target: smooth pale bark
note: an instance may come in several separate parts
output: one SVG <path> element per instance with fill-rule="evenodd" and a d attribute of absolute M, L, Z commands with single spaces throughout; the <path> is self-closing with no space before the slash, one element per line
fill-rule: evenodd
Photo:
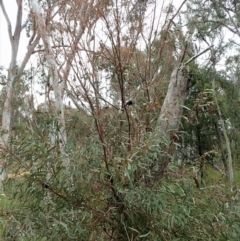
<path fill-rule="evenodd" d="M 66 145 L 67 137 L 65 127 L 64 107 L 63 100 L 63 91 L 64 81 L 59 79 L 58 70 L 57 72 L 58 66 L 54 57 L 54 53 L 51 46 L 50 41 L 50 35 L 49 30 L 45 23 L 44 15 L 41 10 L 37 0 L 31 0 L 30 3 L 32 7 L 32 9 L 36 17 L 37 23 L 37 30 L 43 42 L 45 50 L 44 53 L 46 59 L 51 73 L 52 81 L 52 85 L 54 93 L 56 110 L 57 117 L 60 125 L 60 129 L 58 137 L 59 139 L 59 144 L 60 152 L 64 154 L 65 143 Z"/>
<path fill-rule="evenodd" d="M 167 154 L 159 157 L 159 163 L 158 172 L 159 178 L 161 178 L 170 160 L 170 157 L 173 153 L 174 147 L 174 143 L 178 138 L 177 133 L 180 127 L 183 111 L 184 103 L 188 95 L 189 78 L 188 71 L 186 65 L 197 58 L 201 55 L 210 50 L 213 47 L 211 46 L 195 55 L 183 64 L 179 61 L 180 63 L 173 70 L 171 75 L 169 84 L 166 96 L 163 103 L 159 117 L 157 121 L 156 134 L 160 137 L 167 137 L 170 142 L 166 143 L 166 150 Z M 182 51 L 179 60 L 183 60 L 187 48 L 187 44 L 185 48 Z"/>
<path fill-rule="evenodd" d="M 189 79 L 188 70 L 186 65 L 193 61 L 201 55 L 210 50 L 213 46 L 209 46 L 208 48 L 190 58 L 190 59 L 183 64 L 178 64 L 174 69 L 171 76 L 166 96 L 163 103 L 159 117 L 157 123 L 157 132 L 160 134 L 164 133 L 164 134 L 169 136 L 170 133 L 176 133 L 179 128 L 183 110 L 184 103 L 187 97 L 188 93 L 188 84 Z M 183 60 L 186 50 L 187 46 L 183 49 L 179 59 Z M 189 36 L 189 40 L 190 38 L 192 36 Z"/>
<path fill-rule="evenodd" d="M 19 44 L 21 35 L 21 31 L 23 30 L 25 26 L 22 22 L 22 0 L 17 0 L 17 6 L 18 6 L 17 10 L 16 23 L 14 33 L 12 30 L 12 25 L 9 18 L 2 0 L 0 0 L 0 6 L 8 26 L 8 33 L 9 39 L 11 46 L 11 60 L 8 71 L 8 76 L 6 81 L 5 92 L 5 97 L 4 104 L 2 112 L 2 124 L 1 129 L 2 133 L 0 137 L 0 148 L 2 152 L 7 152 L 10 150 L 10 146 L 9 139 L 11 132 L 12 107 L 13 86 L 14 82 L 19 80 L 36 46 L 39 41 L 40 37 L 38 36 L 31 38 L 28 47 L 26 54 L 20 66 L 17 66 L 17 60 Z M 1 184 L 7 177 L 7 160 L 2 160 L 0 163 L 0 180 Z"/>
<path fill-rule="evenodd" d="M 188 94 L 188 78 L 189 80 L 187 68 L 182 66 L 177 65 L 174 69 L 171 75 L 169 85 L 166 96 L 163 103 L 159 117 L 157 123 L 157 132 L 162 133 L 164 133 L 168 135 L 172 132 L 176 132 L 179 128 L 183 110 L 183 106 Z"/>
<path fill-rule="evenodd" d="M 189 81 L 188 72 L 186 67 L 182 65 L 177 65 L 174 69 L 171 76 L 166 96 L 163 103 L 159 117 L 157 121 L 156 134 L 161 138 L 165 139 L 166 145 L 165 151 L 165 155 L 161 154 L 158 158 L 158 163 L 156 163 L 156 168 L 155 178 L 160 179 L 163 177 L 165 169 L 166 169 L 171 159 L 170 157 L 173 153 L 174 146 L 174 142 L 177 136 L 177 132 L 179 129 L 183 111 L 183 106 L 188 94 L 188 79 Z M 166 138 L 168 141 L 166 142 Z"/>

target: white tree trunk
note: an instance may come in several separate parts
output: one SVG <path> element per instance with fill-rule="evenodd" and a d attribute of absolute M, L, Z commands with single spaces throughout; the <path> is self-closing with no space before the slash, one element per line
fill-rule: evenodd
<path fill-rule="evenodd" d="M 185 67 L 179 66 L 175 67 L 171 75 L 168 90 L 161 109 L 160 115 L 157 122 L 157 131 L 160 133 L 164 133 L 168 135 L 172 132 L 176 132 L 179 128 L 183 110 L 183 106 L 188 94 L 188 72 L 186 68 L 187 67 Z"/>
<path fill-rule="evenodd" d="M 185 66 L 179 65 L 174 68 L 171 76 L 166 96 L 163 103 L 159 117 L 157 121 L 156 133 L 160 138 L 165 137 L 162 139 L 166 140 L 165 136 L 170 142 L 165 143 L 166 147 L 166 154 L 161 154 L 158 159 L 158 163 L 156 163 L 156 173 L 154 174 L 156 178 L 160 179 L 163 177 L 165 169 L 166 169 L 170 161 L 170 157 L 172 154 L 174 145 L 175 137 L 177 137 L 177 132 L 179 129 L 183 111 L 183 106 L 188 94 L 188 72 Z"/>
<path fill-rule="evenodd" d="M 55 99 L 56 112 L 58 119 L 60 126 L 61 124 L 60 130 L 59 137 L 58 135 L 59 140 L 59 144 L 60 150 L 63 154 L 67 139 L 65 127 L 64 107 L 63 100 L 63 86 L 64 82 L 61 80 L 59 80 L 59 76 L 57 70 L 57 66 L 58 68 L 56 61 L 54 57 L 54 53 L 50 44 L 50 35 L 49 30 L 46 25 L 45 23 L 45 19 L 44 18 L 37 0 L 32 0 L 30 1 L 32 8 L 37 20 L 37 26 L 39 34 L 42 38 L 45 49 L 45 52 L 44 52 L 46 60 L 47 60 L 48 66 L 51 72 L 52 81 L 52 85 L 54 93 Z"/>
<path fill-rule="evenodd" d="M 158 136 L 166 136 L 170 139 L 170 143 L 166 143 L 167 145 L 166 150 L 168 154 L 172 155 L 174 147 L 174 141 L 178 139 L 177 132 L 179 129 L 183 111 L 184 103 L 188 95 L 188 91 L 189 79 L 188 70 L 186 65 L 207 51 L 211 49 L 212 46 L 208 47 L 208 48 L 192 57 L 184 64 L 180 64 L 175 67 L 171 75 L 171 76 L 166 96 L 163 103 L 159 117 L 157 121 L 157 126 L 156 131 Z M 160 177 L 161 178 L 165 169 L 170 161 L 169 155 L 159 157 L 161 158 L 161 162 L 158 169 Z M 187 46 L 183 49 L 179 59 L 183 61 L 186 50 Z"/>
<path fill-rule="evenodd" d="M 211 46 L 199 53 L 192 57 L 184 63 L 181 63 L 184 59 L 188 44 L 182 50 L 178 60 L 179 64 L 174 68 L 171 75 L 169 84 L 166 96 L 163 103 L 159 117 L 157 121 L 156 134 L 160 137 L 167 137 L 169 142 L 164 144 L 166 145 L 165 151 L 166 151 L 165 155 L 161 155 L 159 158 L 158 167 L 158 178 L 162 178 L 163 174 L 169 163 L 173 154 L 174 150 L 174 144 L 178 139 L 178 131 L 180 127 L 184 104 L 187 97 L 188 96 L 189 78 L 188 68 L 185 66 L 194 60 L 207 51 L 211 49 Z M 187 37 L 190 41 L 191 36 Z"/>
<path fill-rule="evenodd" d="M 17 0 L 18 10 L 17 9 L 16 24 L 14 32 L 13 34 L 12 30 L 12 26 L 4 5 L 3 0 L 0 0 L 0 6 L 8 26 L 8 33 L 11 46 L 11 60 L 8 71 L 8 76 L 6 81 L 5 96 L 4 104 L 2 112 L 2 127 L 1 125 L 2 134 L 0 137 L 0 148 L 1 152 L 8 152 L 10 148 L 9 144 L 9 139 L 11 132 L 12 107 L 12 102 L 13 86 L 14 82 L 19 80 L 36 46 L 39 41 L 39 36 L 32 38 L 29 44 L 27 52 L 20 66 L 17 66 L 17 58 L 20 39 L 22 29 L 25 27 L 22 23 L 22 0 Z M 7 177 L 7 160 L 0 161 L 0 171 L 1 169 L 0 178 L 0 185 Z"/>

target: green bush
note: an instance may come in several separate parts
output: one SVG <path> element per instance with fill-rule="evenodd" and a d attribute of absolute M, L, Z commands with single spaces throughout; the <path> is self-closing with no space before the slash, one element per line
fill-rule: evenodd
<path fill-rule="evenodd" d="M 27 174 L 15 178 L 11 178 L 5 186 L 5 190 L 8 205 L 4 205 L 4 216 L 1 220 L 2 228 L 2 240 L 84 240 L 101 240 L 105 241 L 110 240 L 124 241 L 147 240 L 159 241 L 170 240 L 239 240 L 240 220 L 239 191 L 226 194 L 225 188 L 219 184 L 201 189 L 197 189 L 190 178 L 185 177 L 168 179 L 157 179 L 153 164 L 160 161 L 166 156 L 163 152 L 165 144 L 152 143 L 147 140 L 133 152 L 118 157 L 114 156 L 113 160 L 104 161 L 101 144 L 96 140 L 91 140 L 84 142 L 80 151 L 68 144 L 65 154 L 60 154 L 57 148 L 43 140 L 41 136 L 37 135 L 27 135 L 20 140 L 12 140 L 13 151 L 11 157 L 11 165 L 16 172 L 20 171 Z M 70 162 L 70 166 L 66 167 L 65 163 L 66 159 Z"/>

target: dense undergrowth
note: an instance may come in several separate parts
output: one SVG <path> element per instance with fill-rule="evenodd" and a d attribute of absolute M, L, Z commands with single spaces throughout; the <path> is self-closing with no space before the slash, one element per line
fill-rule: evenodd
<path fill-rule="evenodd" d="M 196 187 L 191 171 L 191 167 L 186 166 L 180 170 L 174 163 L 170 163 L 165 178 L 157 179 L 154 173 L 154 167 L 156 160 L 161 162 L 161 156 L 166 156 L 163 151 L 166 145 L 165 141 L 153 142 L 147 140 L 132 152 L 127 152 L 106 162 L 103 161 L 101 146 L 97 141 L 84 142 L 80 151 L 70 144 L 65 154 L 59 154 L 58 150 L 42 140 L 40 135 L 27 135 L 20 140 L 16 139 L 12 141 L 13 150 L 10 156 L 5 156 L 10 159 L 11 168 L 16 173 L 25 173 L 23 175 L 10 178 L 5 185 L 5 196 L 0 196 L 1 216 L 1 228 L 2 240 L 66 240 L 90 241 L 101 240 L 133 241 L 138 240 L 160 241 L 171 240 L 240 240 L 240 192 L 236 186 L 233 191 L 230 191 L 224 178 L 217 180 L 208 179 L 200 188 Z M 66 166 L 66 160 L 70 162 L 70 166 Z"/>

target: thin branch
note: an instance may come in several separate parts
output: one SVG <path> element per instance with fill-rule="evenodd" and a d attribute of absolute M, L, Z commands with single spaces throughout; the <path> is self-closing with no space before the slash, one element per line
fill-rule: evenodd
<path fill-rule="evenodd" d="M 21 27 L 21 31 L 26 27 L 28 22 L 29 22 L 29 18 L 28 17 Z"/>
<path fill-rule="evenodd" d="M 119 111 L 120 109 L 121 111 L 121 109 L 112 104 L 104 98 L 100 96 L 99 98 L 104 101 L 104 102 L 108 104 L 112 107 Z"/>
<path fill-rule="evenodd" d="M 177 11 L 170 20 L 169 24 L 171 24 L 172 21 L 173 23 L 174 18 L 178 15 L 180 11 L 183 6 L 188 0 L 184 0 L 180 6 Z"/>
<path fill-rule="evenodd" d="M 174 20 L 175 18 L 179 13 L 184 4 L 188 1 L 186 0 L 184 0 L 180 6 L 177 10 L 176 12 L 169 21 L 166 27 L 166 34 L 163 39 L 163 43 L 161 47 L 160 45 L 160 49 L 158 55 L 160 58 L 162 54 L 162 52 L 165 46 L 165 42 L 167 38 L 167 34 L 169 33 L 170 28 L 173 22 L 174 25 L 173 19 Z M 164 29 L 165 23 L 163 27 L 162 29 Z M 166 19 L 167 21 L 167 16 Z"/>
<path fill-rule="evenodd" d="M 22 19 L 22 0 L 17 0 L 18 9 L 17 13 L 16 24 L 14 33 L 14 37 L 17 42 L 19 42 L 21 30 L 22 28 L 21 29 Z"/>
<path fill-rule="evenodd" d="M 40 35 L 38 35 L 34 41 L 33 43 L 28 46 L 28 50 L 25 56 L 19 69 L 19 75 L 22 75 L 23 71 L 25 68 L 25 67 L 31 56 L 34 52 L 34 50 L 40 39 Z"/>
<path fill-rule="evenodd" d="M 8 27 L 8 32 L 11 43 L 12 41 L 12 26 L 9 18 L 4 5 L 3 2 L 3 0 L 0 0 L 0 5 L 2 9 L 3 14 L 6 20 Z"/>
<path fill-rule="evenodd" d="M 187 65 L 188 64 L 197 58 L 201 55 L 210 50 L 213 46 L 212 44 L 211 46 L 199 53 L 192 57 L 187 61 L 183 64 Z"/>
<path fill-rule="evenodd" d="M 236 21 L 234 21 L 231 15 L 228 10 L 227 10 L 225 6 L 222 6 L 223 8 L 227 13 L 229 17 L 230 21 L 234 27 L 237 35 L 240 37 L 240 31 L 238 29 L 238 25 L 237 27 Z"/>
<path fill-rule="evenodd" d="M 226 28 L 230 31 L 235 34 L 237 34 L 237 31 L 230 27 L 226 24 L 221 21 L 217 20 L 215 21 L 211 20 L 209 20 L 205 22 L 208 23 L 208 22 L 211 23 L 216 23 L 220 25 L 221 25 Z"/>
<path fill-rule="evenodd" d="M 71 46 L 69 45 L 53 45 L 55 46 L 49 46 L 53 49 L 60 48 L 71 48 Z M 46 48 L 44 48 L 42 49 L 36 50 L 32 53 L 45 52 L 46 50 Z"/>
<path fill-rule="evenodd" d="M 238 36 L 238 32 L 223 22 L 219 20 L 207 20 L 203 22 L 206 23 L 212 23 L 217 24 L 217 27 L 215 28 L 222 26 L 226 28 L 231 32 L 234 34 L 237 34 Z M 200 21 L 194 21 L 195 24 L 202 24 L 202 22 Z"/>

